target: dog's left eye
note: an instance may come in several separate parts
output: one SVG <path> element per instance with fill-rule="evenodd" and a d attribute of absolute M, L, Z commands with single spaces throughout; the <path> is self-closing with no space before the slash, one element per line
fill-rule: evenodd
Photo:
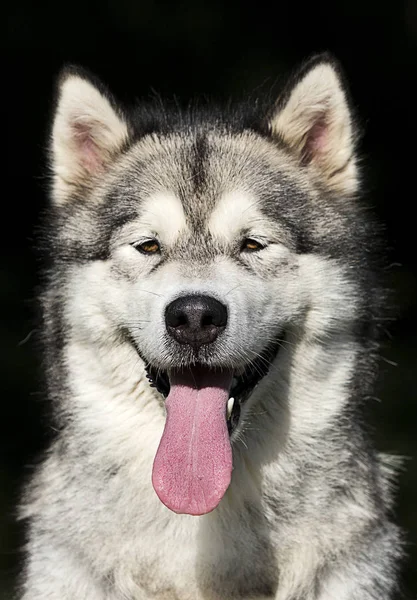
<path fill-rule="evenodd" d="M 253 252 L 261 250 L 265 248 L 267 244 L 264 244 L 256 240 L 249 238 L 247 238 L 243 240 L 241 247 L 241 251 L 244 252 Z"/>
<path fill-rule="evenodd" d="M 151 239 L 145 241 L 141 243 L 135 243 L 131 245 L 137 250 L 143 254 L 147 254 L 148 255 L 152 254 L 156 254 L 160 252 L 160 246 L 159 242 L 155 239 Z"/>

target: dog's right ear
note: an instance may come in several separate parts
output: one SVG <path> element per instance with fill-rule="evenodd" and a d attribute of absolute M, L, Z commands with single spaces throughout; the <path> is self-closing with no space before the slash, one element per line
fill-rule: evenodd
<path fill-rule="evenodd" d="M 57 102 L 52 131 L 51 148 L 51 163 L 53 174 L 53 199 L 56 204 L 65 204 L 77 190 L 88 188 L 92 180 L 103 172 L 114 157 L 127 143 L 129 135 L 127 122 L 108 93 L 104 91 L 102 85 L 96 85 L 85 73 L 73 68 L 66 68 L 58 81 Z"/>

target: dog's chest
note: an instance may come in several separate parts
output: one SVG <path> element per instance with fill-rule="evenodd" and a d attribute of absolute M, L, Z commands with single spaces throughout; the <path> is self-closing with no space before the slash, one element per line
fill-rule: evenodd
<path fill-rule="evenodd" d="M 153 536 L 141 537 L 141 562 L 136 564 L 132 576 L 136 589 L 130 600 L 149 598 L 157 600 L 218 600 L 231 599 L 241 600 L 274 598 L 278 582 L 277 563 L 275 553 L 265 525 L 258 516 L 251 515 L 247 511 L 229 522 L 216 519 L 214 515 L 204 520 L 200 519 L 185 520 L 183 526 L 167 525 Z M 119 580 L 117 588 L 126 588 L 123 582 Z"/>
<path fill-rule="evenodd" d="M 186 561 L 175 570 L 170 566 L 143 565 L 136 574 L 135 581 L 137 588 L 131 600 L 153 599 L 158 600 L 250 600 L 275 598 L 277 586 L 277 577 L 271 564 L 261 564 L 260 557 L 254 554 L 251 561 L 245 559 L 241 562 L 236 562 L 236 557 L 227 559 L 223 554 L 223 563 L 218 560 L 213 560 L 209 562 L 199 559 L 194 563 Z"/>

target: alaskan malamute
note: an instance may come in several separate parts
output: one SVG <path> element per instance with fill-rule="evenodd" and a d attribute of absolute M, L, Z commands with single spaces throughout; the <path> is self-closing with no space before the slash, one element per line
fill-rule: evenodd
<path fill-rule="evenodd" d="M 145 105 L 132 111 L 122 110 L 100 84 L 78 69 L 66 69 L 60 79 L 51 139 L 52 193 L 44 234 L 49 262 L 43 296 L 43 337 L 48 396 L 54 408 L 56 437 L 23 497 L 21 516 L 28 521 L 27 557 L 19 599 L 30 600 L 390 600 L 395 592 L 402 537 L 390 519 L 393 460 L 371 448 L 361 413 L 374 384 L 379 320 L 383 300 L 376 273 L 374 228 L 361 203 L 355 143 L 356 131 L 339 68 L 331 57 L 322 54 L 306 63 L 274 103 L 250 102 L 233 110 L 199 108 L 183 111 Z"/>

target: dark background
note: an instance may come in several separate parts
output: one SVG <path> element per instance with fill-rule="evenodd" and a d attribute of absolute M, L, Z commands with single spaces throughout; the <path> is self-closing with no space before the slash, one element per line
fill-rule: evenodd
<path fill-rule="evenodd" d="M 309 54 L 328 49 L 339 58 L 346 72 L 364 135 L 361 146 L 371 203 L 386 229 L 385 236 L 390 253 L 387 274 L 394 296 L 397 318 L 393 324 L 388 322 L 378 389 L 369 407 L 379 449 L 407 457 L 400 477 L 397 516 L 407 533 L 409 558 L 404 570 L 405 584 L 412 599 L 417 591 L 417 376 L 416 179 L 417 163 L 417 0 L 383 2 L 379 0 L 320 1 L 307 4 L 278 2 L 269 4 L 211 0 L 207 5 L 197 0 L 164 3 L 145 0 L 120 0 L 112 5 L 102 2 L 35 2 L 27 0 L 8 3 L 8 32 L 1 38 L 7 54 L 7 76 L 2 75 L 3 122 L 9 129 L 2 148 L 8 158 L 2 195 L 0 277 L 2 325 L 0 362 L 4 375 L 0 422 L 0 598 L 11 599 L 11 586 L 17 566 L 20 535 L 13 518 L 19 486 L 27 469 L 41 447 L 45 426 L 40 391 L 34 298 L 38 267 L 34 230 L 45 202 L 47 185 L 45 159 L 54 79 L 63 63 L 79 63 L 99 75 L 122 101 L 149 96 L 152 90 L 185 101 L 197 94 L 223 100 L 261 89 L 267 91 Z"/>

